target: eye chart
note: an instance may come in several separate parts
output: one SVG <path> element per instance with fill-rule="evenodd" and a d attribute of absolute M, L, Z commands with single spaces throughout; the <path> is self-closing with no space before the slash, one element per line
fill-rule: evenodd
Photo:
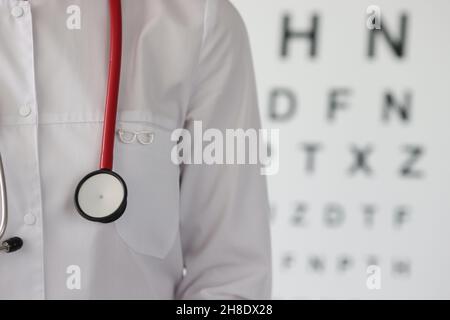
<path fill-rule="evenodd" d="M 280 156 L 280 172 L 268 177 L 272 211 L 274 286 L 274 298 L 289 299 L 335 299 L 450 298 L 450 39 L 449 0 L 420 1 L 304 0 L 233 0 L 246 22 L 251 40 L 256 70 L 262 119 L 265 127 L 280 129 L 280 144 L 271 148 Z"/>

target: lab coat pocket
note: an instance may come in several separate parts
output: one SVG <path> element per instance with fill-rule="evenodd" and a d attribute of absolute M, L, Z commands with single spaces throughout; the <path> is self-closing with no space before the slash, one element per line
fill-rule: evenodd
<path fill-rule="evenodd" d="M 115 171 L 122 176 L 127 185 L 128 191 L 127 209 L 122 217 L 115 222 L 117 231 L 126 244 L 135 252 L 159 258 L 164 258 L 172 247 L 178 231 L 179 219 L 179 167 L 171 161 L 171 150 L 177 144 L 170 139 L 171 131 L 146 122 L 120 122 L 117 129 L 115 152 Z"/>

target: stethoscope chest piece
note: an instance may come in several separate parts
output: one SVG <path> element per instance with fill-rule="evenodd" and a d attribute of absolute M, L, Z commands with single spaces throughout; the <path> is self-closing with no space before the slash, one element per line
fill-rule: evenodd
<path fill-rule="evenodd" d="M 115 221 L 123 215 L 127 205 L 127 188 L 123 179 L 116 173 L 111 170 L 103 169 L 91 173 L 81 180 L 76 189 L 75 196 L 75 205 L 80 215 L 90 221 L 105 223 L 110 223 Z"/>

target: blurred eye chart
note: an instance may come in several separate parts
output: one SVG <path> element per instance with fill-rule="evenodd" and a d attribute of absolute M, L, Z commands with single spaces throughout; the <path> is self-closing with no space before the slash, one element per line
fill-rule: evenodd
<path fill-rule="evenodd" d="M 280 143 L 270 148 L 279 155 L 279 173 L 268 177 L 272 214 L 274 286 L 274 299 L 413 299 L 450 298 L 450 18 L 450 0 L 387 0 L 383 1 L 339 0 L 232 0 L 246 22 L 251 41 L 258 85 L 261 114 L 264 127 L 280 129 Z"/>

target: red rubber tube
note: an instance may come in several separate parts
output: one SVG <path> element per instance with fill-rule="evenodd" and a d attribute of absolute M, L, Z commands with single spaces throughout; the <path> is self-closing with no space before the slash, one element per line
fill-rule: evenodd
<path fill-rule="evenodd" d="M 105 108 L 102 146 L 100 164 L 100 169 L 113 170 L 113 162 L 114 148 L 118 102 L 120 83 L 121 62 L 122 54 L 122 17 L 121 0 L 109 0 L 110 20 L 110 47 L 109 70 Z"/>

